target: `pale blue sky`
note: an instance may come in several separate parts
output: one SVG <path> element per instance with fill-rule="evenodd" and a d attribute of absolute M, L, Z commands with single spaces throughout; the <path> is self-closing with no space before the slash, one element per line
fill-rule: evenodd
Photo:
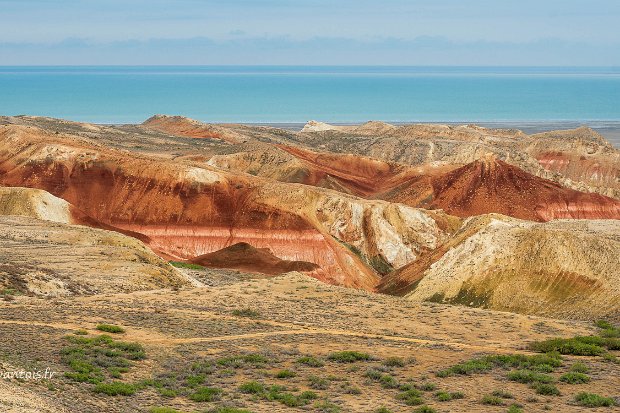
<path fill-rule="evenodd" d="M 454 65 L 620 65 L 620 0 L 612 0 L 282 0 L 0 0 L 0 65 L 43 64 L 310 64 Z"/>

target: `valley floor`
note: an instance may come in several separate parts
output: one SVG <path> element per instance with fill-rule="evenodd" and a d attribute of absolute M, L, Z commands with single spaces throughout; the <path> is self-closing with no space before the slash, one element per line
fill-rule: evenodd
<path fill-rule="evenodd" d="M 592 334 L 596 329 L 590 323 L 560 320 L 431 303 L 416 304 L 404 299 L 326 285 L 296 272 L 272 278 L 248 279 L 232 283 L 228 281 L 209 287 L 50 299 L 19 296 L 0 305 L 0 352 L 4 369 L 51 369 L 58 374 L 51 380 L 0 381 L 0 405 L 3 412 L 148 412 L 155 406 L 165 406 L 185 412 L 210 411 L 226 405 L 254 412 L 298 411 L 351 412 L 374 412 L 383 405 L 393 412 L 411 412 L 420 406 L 408 406 L 397 386 L 408 382 L 420 389 L 422 402 L 440 412 L 499 412 L 516 402 L 527 412 L 544 411 L 566 412 L 591 411 L 574 403 L 574 396 L 581 391 L 619 397 L 620 365 L 603 361 L 600 357 L 563 356 L 562 366 L 552 374 L 558 377 L 577 361 L 588 364 L 592 381 L 586 384 L 557 384 L 562 395 L 539 395 L 527 385 L 508 380 L 503 368 L 468 376 L 437 377 L 436 373 L 455 364 L 482 355 L 528 353 L 527 343 L 553 337 Z M 90 338 L 103 334 L 95 328 L 100 322 L 123 326 L 125 333 L 111 335 L 113 339 L 142 344 L 147 358 L 133 362 L 120 379 L 126 383 L 143 383 L 133 395 L 112 396 L 93 392 L 95 384 L 74 382 L 63 375 L 71 370 L 65 358 L 72 343 L 65 336 Z M 317 398 L 305 401 L 305 407 L 288 407 L 279 395 L 274 401 L 239 387 L 251 381 L 256 386 L 286 386 L 277 391 L 288 393 L 293 404 L 303 399 L 295 396 L 312 390 Z M 189 396 L 197 382 L 217 391 L 211 401 L 193 402 Z M 329 356 L 341 351 L 354 351 L 369 355 L 370 359 L 347 363 Z M 512 397 L 499 400 L 505 406 L 483 405 L 482 398 L 500 389 Z M 438 392 L 463 392 L 464 398 L 441 402 L 436 398 Z M 167 394 L 151 382 L 158 378 L 169 383 Z"/>

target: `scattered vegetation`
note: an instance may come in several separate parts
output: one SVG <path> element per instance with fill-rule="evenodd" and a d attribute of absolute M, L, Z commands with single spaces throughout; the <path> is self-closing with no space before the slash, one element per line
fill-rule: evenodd
<path fill-rule="evenodd" d="M 531 356 L 525 355 L 491 355 L 473 359 L 460 363 L 437 373 L 437 377 L 446 377 L 458 375 L 468 375 L 486 372 L 496 368 L 502 368 L 506 369 L 510 368 L 527 369 L 533 370 L 538 369 L 542 366 L 548 366 L 553 369 L 562 365 L 562 361 L 561 356 L 557 353 L 547 353 L 549 354 Z"/>
<path fill-rule="evenodd" d="M 421 406 L 413 411 L 415 413 L 436 413 L 436 410 L 433 408 L 429 406 L 423 405 L 425 406 Z"/>
<path fill-rule="evenodd" d="M 559 396 L 560 392 L 555 385 L 548 383 L 534 383 L 533 382 L 532 387 L 536 392 L 537 394 L 544 395 L 550 395 Z"/>
<path fill-rule="evenodd" d="M 406 362 L 405 360 L 399 357 L 390 357 L 386 359 L 384 359 L 382 364 L 389 367 L 405 367 L 407 363 Z"/>
<path fill-rule="evenodd" d="M 64 338 L 72 344 L 61 350 L 62 362 L 68 366 L 72 371 L 64 373 L 66 377 L 73 381 L 95 384 L 102 383 L 107 377 L 114 378 L 119 378 L 121 374 L 127 372 L 133 361 L 145 359 L 146 354 L 142 346 L 137 343 L 118 341 L 107 335 L 103 335 L 92 337 L 71 335 Z"/>
<path fill-rule="evenodd" d="M 513 404 L 508 408 L 507 413 L 523 413 L 523 410 L 521 406 L 517 404 Z"/>
<path fill-rule="evenodd" d="M 324 362 L 314 357 L 310 356 L 303 356 L 305 357 L 301 357 L 295 362 L 302 364 L 312 367 L 322 367 L 324 366 Z"/>
<path fill-rule="evenodd" d="M 121 327 L 116 325 L 106 324 L 100 324 L 96 326 L 96 329 L 105 332 L 117 334 L 123 333 L 126 331 Z"/>
<path fill-rule="evenodd" d="M 284 379 L 291 378 L 296 376 L 296 374 L 294 371 L 286 369 L 278 371 L 275 375 L 275 377 L 279 379 Z"/>
<path fill-rule="evenodd" d="M 437 400 L 441 402 L 445 402 L 458 399 L 462 399 L 466 396 L 461 392 L 450 392 L 440 391 L 434 394 Z"/>
<path fill-rule="evenodd" d="M 223 392 L 221 389 L 217 388 L 203 386 L 196 389 L 193 393 L 189 395 L 189 399 L 196 402 L 210 402 L 214 401 L 219 400 Z"/>
<path fill-rule="evenodd" d="M 498 397 L 505 399 L 513 399 L 514 397 L 511 393 L 501 390 L 496 390 L 492 392 L 492 394 L 493 396 Z"/>
<path fill-rule="evenodd" d="M 586 383 L 590 381 L 590 377 L 584 373 L 576 372 L 572 372 L 566 373 L 562 375 L 559 379 L 562 383 L 563 382 L 570 384 L 581 384 Z"/>
<path fill-rule="evenodd" d="M 422 405 L 424 402 L 421 396 L 422 396 L 421 392 L 415 389 L 409 389 L 402 392 L 397 395 L 397 399 L 402 400 L 406 404 L 410 406 Z"/>
<path fill-rule="evenodd" d="M 553 376 L 541 373 L 534 372 L 529 370 L 515 370 L 510 372 L 509 372 L 507 376 L 509 380 L 515 381 L 528 384 L 535 383 L 552 383 L 554 380 Z"/>
<path fill-rule="evenodd" d="M 112 396 L 116 396 L 120 395 L 125 396 L 129 396 L 134 395 L 137 389 L 135 385 L 116 381 L 117 382 L 103 383 L 97 383 L 93 390 L 96 393 L 101 393 Z"/>
<path fill-rule="evenodd" d="M 583 392 L 575 395 L 575 401 L 579 404 L 586 407 L 611 407 L 617 405 L 614 399 L 609 397 L 605 397 L 595 394 Z"/>
<path fill-rule="evenodd" d="M 237 317 L 256 318 L 260 317 L 260 312 L 256 310 L 254 310 L 250 308 L 246 308 L 242 309 L 237 309 L 232 312 L 232 316 L 233 315 Z"/>
<path fill-rule="evenodd" d="M 496 396 L 490 395 L 484 395 L 481 401 L 482 404 L 489 405 L 500 406 L 505 405 L 505 403 L 502 398 Z"/>
<path fill-rule="evenodd" d="M 328 355 L 328 359 L 340 363 L 352 363 L 360 361 L 368 361 L 373 359 L 369 354 L 356 351 L 341 351 L 339 352 L 335 352 Z"/>
<path fill-rule="evenodd" d="M 175 261 L 168 261 L 170 262 L 168 263 L 177 268 L 191 269 L 194 270 L 202 270 L 206 267 L 196 264 L 183 262 Z"/>

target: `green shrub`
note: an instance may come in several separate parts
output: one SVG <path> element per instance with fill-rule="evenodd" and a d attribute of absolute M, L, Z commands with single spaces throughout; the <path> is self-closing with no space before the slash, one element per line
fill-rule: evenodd
<path fill-rule="evenodd" d="M 232 407 L 220 407 L 208 411 L 208 413 L 252 413 L 251 411 L 244 409 L 240 409 Z"/>
<path fill-rule="evenodd" d="M 328 355 L 328 359 L 340 363 L 351 363 L 361 361 L 367 361 L 372 360 L 372 357 L 368 354 L 356 351 L 342 351 L 338 352 L 335 352 Z"/>
<path fill-rule="evenodd" d="M 264 355 L 249 353 L 251 354 L 232 356 L 226 357 L 218 359 L 216 362 L 218 365 L 235 368 L 239 368 L 245 366 L 260 366 L 265 364 L 269 361 Z"/>
<path fill-rule="evenodd" d="M 384 406 L 382 406 L 375 410 L 375 413 L 394 413 L 391 410 Z"/>
<path fill-rule="evenodd" d="M 259 382 L 255 381 L 251 381 L 243 384 L 239 386 L 239 391 L 243 393 L 250 394 L 262 394 L 265 390 L 265 388 L 263 384 Z"/>
<path fill-rule="evenodd" d="M 550 383 L 554 381 L 553 377 L 548 375 L 534 372 L 527 370 L 516 370 L 509 372 L 507 376 L 509 380 L 516 381 L 522 383 Z"/>
<path fill-rule="evenodd" d="M 95 329 L 102 331 L 110 333 L 123 333 L 126 331 L 121 327 L 116 325 L 106 324 L 98 324 Z"/>
<path fill-rule="evenodd" d="M 98 383 L 93 390 L 96 393 L 100 393 L 112 396 L 122 395 L 123 396 L 130 396 L 136 393 L 136 388 L 134 385 L 121 382 L 112 382 L 110 383 Z"/>
<path fill-rule="evenodd" d="M 482 404 L 500 406 L 505 404 L 502 398 L 496 396 L 490 395 L 484 395 L 481 401 Z"/>
<path fill-rule="evenodd" d="M 379 381 L 382 387 L 387 388 L 398 388 L 399 386 L 398 380 L 394 377 L 388 374 L 385 374 L 381 376 Z"/>
<path fill-rule="evenodd" d="M 324 363 L 320 360 L 314 357 L 310 356 L 305 356 L 300 358 L 295 362 L 302 364 L 304 364 L 311 367 L 320 367 L 324 366 Z"/>
<path fill-rule="evenodd" d="M 570 384 L 581 384 L 586 383 L 590 381 L 590 377 L 587 375 L 582 373 L 576 372 L 571 372 L 564 374 L 558 379 L 561 381 Z"/>
<path fill-rule="evenodd" d="M 595 336 L 589 336 L 585 337 L 578 337 L 566 339 L 561 338 L 557 338 L 544 341 L 531 343 L 530 348 L 535 351 L 545 353 L 555 351 L 559 352 L 561 354 L 566 354 L 582 356 L 595 356 L 603 354 L 606 350 L 602 347 L 605 343 L 603 338 Z"/>
<path fill-rule="evenodd" d="M 555 385 L 547 383 L 534 383 L 533 382 L 532 387 L 536 392 L 537 394 L 544 395 L 554 395 L 559 396 L 560 392 Z"/>
<path fill-rule="evenodd" d="M 616 405 L 614 398 L 600 396 L 600 395 L 589 393 L 583 392 L 575 395 L 575 401 L 579 404 L 586 407 L 611 407 Z"/>
<path fill-rule="evenodd" d="M 199 402 L 210 402 L 218 400 L 223 392 L 221 389 L 209 387 L 203 387 L 199 387 L 196 391 L 190 394 L 189 397 L 192 401 Z"/>
<path fill-rule="evenodd" d="M 423 405 L 425 406 L 421 406 L 413 411 L 415 413 L 436 413 L 436 410 L 429 406 Z"/>
<path fill-rule="evenodd" d="M 513 404 L 508 408 L 507 413 L 523 413 L 523 409 L 519 405 L 515 404 Z"/>
<path fill-rule="evenodd" d="M 595 323 L 595 325 L 599 328 L 604 330 L 613 329 L 615 328 L 615 326 L 609 322 L 605 320 L 597 320 Z"/>
<path fill-rule="evenodd" d="M 325 390 L 329 388 L 330 384 L 330 382 L 328 379 L 313 375 L 308 377 L 309 383 L 309 387 L 313 389 L 321 390 Z"/>
<path fill-rule="evenodd" d="M 437 386 L 435 383 L 427 382 L 421 384 L 416 386 L 419 390 L 426 391 L 432 391 L 436 390 Z"/>
<path fill-rule="evenodd" d="M 281 370 L 276 373 L 275 377 L 279 379 L 284 379 L 291 378 L 296 376 L 296 373 L 293 371 L 286 369 L 282 370 Z"/>
<path fill-rule="evenodd" d="M 383 362 L 384 365 L 390 367 L 403 367 L 407 366 L 405 360 L 399 357 L 390 357 L 386 359 Z"/>
<path fill-rule="evenodd" d="M 438 401 L 442 402 L 451 401 L 452 399 L 452 397 L 450 393 L 444 391 L 440 391 L 436 393 L 435 392 L 435 396 Z"/>
<path fill-rule="evenodd" d="M 243 309 L 237 309 L 232 312 L 233 315 L 237 317 L 256 318 L 260 317 L 260 312 L 249 308 L 245 308 Z"/>
<path fill-rule="evenodd" d="M 411 406 L 420 405 L 424 402 L 419 391 L 415 389 L 411 389 L 402 392 L 397 395 L 397 399 L 402 400 L 406 404 Z"/>
<path fill-rule="evenodd" d="M 583 373 L 588 373 L 590 370 L 588 366 L 583 363 L 578 362 L 576 363 L 575 363 L 571 366 L 570 371 L 574 372 Z"/>
<path fill-rule="evenodd" d="M 492 392 L 492 395 L 498 397 L 505 399 L 513 399 L 514 397 L 512 394 L 502 390 L 496 390 Z"/>
<path fill-rule="evenodd" d="M 438 377 L 445 377 L 457 375 L 469 375 L 489 371 L 495 368 L 507 368 L 534 369 L 546 371 L 558 367 L 562 365 L 562 360 L 559 353 L 549 352 L 551 353 L 531 356 L 515 354 L 511 355 L 490 355 L 468 360 L 436 373 Z"/>
<path fill-rule="evenodd" d="M 337 405 L 333 403 L 326 400 L 321 400 L 323 401 L 319 401 L 314 404 L 314 408 L 320 412 L 327 413 L 336 413 L 340 412 L 340 407 Z"/>
<path fill-rule="evenodd" d="M 183 412 L 172 408 L 166 407 L 154 407 L 149 410 L 149 413 L 185 413 Z"/>
<path fill-rule="evenodd" d="M 175 267 L 196 270 L 202 270 L 206 267 L 197 264 L 175 261 L 169 261 L 169 265 L 170 264 Z"/>

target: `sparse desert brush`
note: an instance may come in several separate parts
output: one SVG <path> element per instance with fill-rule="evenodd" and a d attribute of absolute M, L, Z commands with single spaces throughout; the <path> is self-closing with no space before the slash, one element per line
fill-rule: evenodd
<path fill-rule="evenodd" d="M 100 393 L 112 396 L 116 396 L 120 395 L 125 396 L 129 396 L 134 395 L 137 389 L 135 385 L 121 382 L 117 382 L 103 383 L 99 383 L 94 387 L 93 391 L 96 393 Z"/>
<path fill-rule="evenodd" d="M 207 413 L 252 413 L 250 410 L 231 407 L 217 407 L 219 408 L 212 409 L 207 411 Z"/>
<path fill-rule="evenodd" d="M 169 261 L 169 265 L 170 264 L 175 267 L 180 268 L 196 270 L 204 270 L 205 268 L 206 267 L 196 264 L 183 262 L 175 261 Z"/>
<path fill-rule="evenodd" d="M 438 401 L 443 402 L 445 402 L 458 399 L 462 399 L 466 396 L 461 392 L 452 392 L 440 391 L 436 393 L 435 392 L 435 397 Z"/>
<path fill-rule="evenodd" d="M 437 413 L 437 411 L 433 408 L 429 406 L 423 405 L 425 406 L 421 406 L 413 411 L 413 413 Z"/>
<path fill-rule="evenodd" d="M 393 413 L 392 410 L 391 410 L 384 406 L 381 406 L 375 410 L 375 413 Z"/>
<path fill-rule="evenodd" d="M 243 355 L 231 356 L 218 359 L 216 362 L 219 365 L 234 368 L 239 368 L 245 366 L 261 366 L 269 362 L 268 358 L 260 354 L 252 353 Z"/>
<path fill-rule="evenodd" d="M 554 380 L 553 376 L 548 375 L 527 370 L 514 370 L 509 372 L 507 376 L 508 379 L 516 382 L 529 384 L 530 383 L 552 383 Z"/>
<path fill-rule="evenodd" d="M 320 400 L 322 401 L 317 401 L 314 405 L 314 407 L 317 411 L 325 413 L 336 413 L 340 412 L 341 408 L 337 405 L 327 400 Z"/>
<path fill-rule="evenodd" d="M 583 392 L 575 395 L 575 401 L 582 406 L 594 408 L 597 407 L 612 407 L 616 405 L 616 403 L 614 399 L 610 397 L 604 397 L 596 394 Z"/>
<path fill-rule="evenodd" d="M 276 371 L 275 377 L 279 379 L 285 379 L 294 377 L 297 375 L 294 371 L 286 369 L 285 369 L 277 372 Z"/>
<path fill-rule="evenodd" d="M 361 352 L 355 351 L 341 351 L 339 352 L 335 352 L 328 355 L 328 359 L 340 363 L 351 363 L 361 361 L 368 361 L 373 359 L 369 354 Z"/>
<path fill-rule="evenodd" d="M 502 398 L 496 396 L 490 395 L 484 395 L 480 403 L 488 405 L 500 406 L 505 405 L 505 403 Z"/>
<path fill-rule="evenodd" d="M 405 367 L 407 363 L 406 362 L 403 358 L 399 357 L 390 357 L 384 360 L 383 360 L 382 364 L 389 367 Z"/>
<path fill-rule="evenodd" d="M 214 401 L 219 400 L 223 392 L 221 389 L 217 388 L 203 386 L 196 389 L 194 392 L 189 395 L 189 399 L 196 402 L 210 402 Z"/>
<path fill-rule="evenodd" d="M 406 404 L 412 406 L 421 405 L 424 403 L 421 392 L 415 389 L 411 389 L 400 392 L 397 396 L 397 399 L 402 400 Z"/>
<path fill-rule="evenodd" d="M 544 395 L 552 395 L 559 396 L 560 392 L 558 388 L 554 385 L 549 383 L 544 383 L 534 382 L 536 383 L 532 383 L 531 387 L 535 390 L 537 394 Z"/>
<path fill-rule="evenodd" d="M 312 367 L 322 367 L 324 366 L 324 362 L 319 359 L 312 356 L 303 356 L 296 360 L 297 363 L 303 364 Z"/>
<path fill-rule="evenodd" d="M 496 390 L 491 393 L 494 396 L 499 397 L 505 399 L 513 399 L 514 397 L 512 394 L 506 391 L 502 390 Z"/>
<path fill-rule="evenodd" d="M 496 368 L 515 368 L 547 371 L 558 367 L 562 365 L 562 359 L 559 353 L 550 352 L 546 354 L 529 356 L 517 354 L 509 355 L 493 355 L 485 356 L 464 361 L 449 368 L 435 373 L 439 377 L 447 377 L 457 375 L 468 375 L 486 372 Z"/>
<path fill-rule="evenodd" d="M 149 410 L 149 413 L 187 413 L 176 409 L 168 407 L 154 407 Z"/>
<path fill-rule="evenodd" d="M 255 381 L 251 381 L 249 382 L 243 383 L 243 384 L 239 386 L 239 391 L 243 393 L 250 394 L 260 394 L 264 392 L 265 391 L 265 387 L 262 383 Z"/>
<path fill-rule="evenodd" d="M 507 413 L 523 413 L 523 410 L 521 406 L 517 404 L 514 404 L 510 405 L 507 411 Z"/>
<path fill-rule="evenodd" d="M 559 379 L 560 381 L 565 383 L 572 384 L 581 384 L 586 383 L 590 381 L 590 377 L 587 375 L 583 373 L 573 371 L 563 374 Z"/>
<path fill-rule="evenodd" d="M 242 308 L 244 309 L 239 309 L 233 310 L 232 314 L 235 316 L 240 317 L 253 318 L 257 318 L 261 315 L 259 311 L 251 309 L 252 308 Z"/>
<path fill-rule="evenodd" d="M 308 377 L 309 385 L 310 388 L 320 390 L 325 390 L 330 387 L 330 382 L 328 379 L 324 378 L 314 375 Z"/>
<path fill-rule="evenodd" d="M 556 338 L 538 342 L 531 343 L 530 348 L 535 351 L 545 353 L 554 351 L 563 354 L 567 354 L 581 356 L 596 356 L 601 355 L 606 352 L 606 348 L 614 349 L 615 347 L 620 348 L 620 339 L 617 343 L 615 338 L 605 338 L 597 336 L 579 336 L 572 338 Z"/>
<path fill-rule="evenodd" d="M 437 386 L 435 383 L 429 382 L 425 382 L 418 385 L 416 385 L 416 388 L 423 391 L 432 391 L 436 390 Z"/>
<path fill-rule="evenodd" d="M 126 331 L 121 327 L 116 325 L 108 324 L 98 324 L 95 329 L 105 332 L 118 334 L 123 333 Z"/>

